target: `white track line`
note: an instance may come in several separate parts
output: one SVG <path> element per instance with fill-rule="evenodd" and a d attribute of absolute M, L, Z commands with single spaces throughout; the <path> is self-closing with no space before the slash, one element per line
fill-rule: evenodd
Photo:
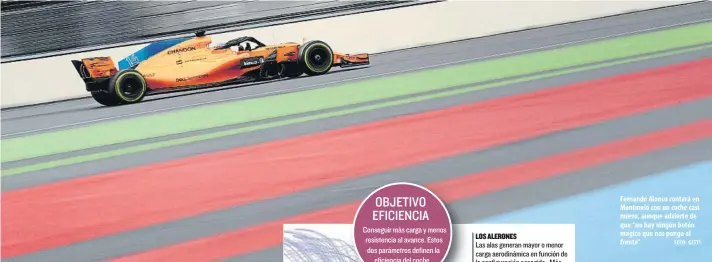
<path fill-rule="evenodd" d="M 532 48 L 496 54 L 485 56 L 454 61 L 415 68 L 350 78 L 322 83 L 261 93 L 216 100 L 205 102 L 184 105 L 159 109 L 108 117 L 43 128 L 24 131 L 1 135 L 4 137 L 38 132 L 82 125 L 111 120 L 174 110 L 205 105 L 270 95 L 282 94 L 327 85 L 331 85 L 358 80 L 397 74 L 450 65 L 507 56 L 539 50 L 578 44 L 586 42 L 601 40 L 640 33 L 698 23 L 712 21 L 712 18 L 708 18 L 699 20 L 638 30 L 598 37 Z"/>

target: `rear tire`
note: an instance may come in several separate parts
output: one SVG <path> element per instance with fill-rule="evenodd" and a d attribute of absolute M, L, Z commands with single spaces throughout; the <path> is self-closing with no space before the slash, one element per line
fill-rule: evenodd
<path fill-rule="evenodd" d="M 107 92 L 103 91 L 92 91 L 91 94 L 95 101 L 105 106 L 117 106 L 121 104 L 121 102 L 117 97 L 112 95 Z"/>
<path fill-rule="evenodd" d="M 314 41 L 309 41 L 299 48 L 299 64 L 303 65 L 304 73 L 311 76 L 326 74 L 332 68 L 334 61 L 334 55 L 330 46 L 322 41 L 316 40 Z"/>
<path fill-rule="evenodd" d="M 119 72 L 110 79 L 108 91 L 117 97 L 121 102 L 121 104 L 127 104 L 140 102 L 144 97 L 147 90 L 147 84 L 143 76 L 138 71 L 129 69 L 130 70 L 124 70 Z"/>
<path fill-rule="evenodd" d="M 95 91 L 91 92 L 93 98 L 99 103 L 106 106 L 116 106 L 126 104 L 138 103 L 143 99 L 147 90 L 148 90 L 146 82 L 144 78 L 138 71 L 129 69 L 121 71 L 109 79 L 109 83 L 105 90 Z"/>

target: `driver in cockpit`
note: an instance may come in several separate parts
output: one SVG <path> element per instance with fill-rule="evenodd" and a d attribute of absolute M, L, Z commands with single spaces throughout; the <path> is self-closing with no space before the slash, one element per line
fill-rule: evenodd
<path fill-rule="evenodd" d="M 252 49 L 252 47 L 250 43 L 249 42 L 245 42 L 244 44 L 244 48 L 241 44 L 239 47 L 241 49 L 240 51 L 244 50 L 247 51 L 251 51 Z"/>

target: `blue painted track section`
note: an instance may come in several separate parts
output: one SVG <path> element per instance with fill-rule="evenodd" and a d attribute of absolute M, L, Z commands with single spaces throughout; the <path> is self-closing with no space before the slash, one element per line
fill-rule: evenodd
<path fill-rule="evenodd" d="M 156 42 L 150 44 L 136 52 L 124 58 L 118 62 L 119 70 L 133 68 L 143 61 L 159 53 L 164 50 L 190 39 L 191 38 L 181 38 L 177 39 L 174 39 Z"/>
<path fill-rule="evenodd" d="M 628 182 L 554 201 L 479 221 L 473 223 L 522 223 L 527 224 L 572 223 L 576 225 L 576 262 L 635 262 L 639 261 L 652 262 L 673 262 L 712 261 L 712 212 L 712 161 L 688 166 Z M 698 217 L 691 237 L 682 239 L 702 239 L 702 244 L 694 246 L 675 246 L 672 238 L 644 238 L 637 246 L 620 246 L 620 196 L 699 196 L 701 210 L 696 212 Z M 682 220 L 657 220 L 676 223 Z M 672 231 L 687 231 L 687 229 L 678 229 Z M 632 211 L 638 213 L 643 211 Z"/>

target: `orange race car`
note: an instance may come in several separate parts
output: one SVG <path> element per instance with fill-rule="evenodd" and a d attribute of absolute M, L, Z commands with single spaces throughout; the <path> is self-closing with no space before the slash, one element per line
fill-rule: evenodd
<path fill-rule="evenodd" d="M 118 69 L 110 57 L 95 57 L 71 61 L 86 85 L 86 89 L 98 103 L 108 106 L 114 106 L 139 102 L 147 95 L 253 81 L 258 81 L 286 77 L 297 77 L 303 74 L 312 76 L 327 73 L 333 66 L 346 67 L 370 64 L 369 54 L 356 54 L 352 55 L 333 52 L 330 46 L 322 41 L 309 41 L 303 44 L 285 43 L 274 45 L 266 45 L 252 37 L 240 37 L 221 44 L 212 44 L 212 37 L 206 36 L 205 31 L 199 31 L 192 37 L 154 42 L 118 62 Z"/>

